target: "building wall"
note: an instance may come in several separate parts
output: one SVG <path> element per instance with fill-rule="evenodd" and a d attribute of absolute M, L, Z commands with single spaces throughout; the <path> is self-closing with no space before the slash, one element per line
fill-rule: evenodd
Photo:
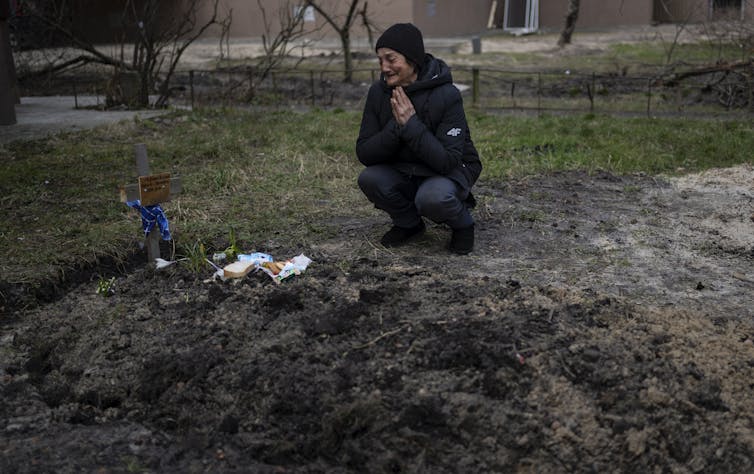
<path fill-rule="evenodd" d="M 464 1 L 450 0 L 414 0 L 413 5 L 413 20 L 426 36 L 448 36 L 476 34 L 486 31 L 491 7 L 493 0 L 468 0 Z"/>
<path fill-rule="evenodd" d="M 653 20 L 660 22 L 678 22 L 682 23 L 687 22 L 696 23 L 704 21 L 707 19 L 709 7 L 709 0 L 655 0 Z"/>
<path fill-rule="evenodd" d="M 126 4 L 125 0 L 117 0 L 109 2 L 100 2 L 89 0 L 74 0 L 68 3 L 71 9 L 71 23 L 74 30 L 81 32 L 83 37 L 93 42 L 105 42 L 116 41 L 124 36 L 125 32 L 133 33 L 135 25 L 123 25 L 123 14 Z"/>
<path fill-rule="evenodd" d="M 258 38 L 267 33 L 274 35 L 280 31 L 281 23 L 279 19 L 287 10 L 293 13 L 294 6 L 299 2 L 291 0 L 221 0 L 221 18 L 228 12 L 232 12 L 232 22 L 230 30 L 230 38 Z M 412 7 L 413 1 L 399 0 L 373 0 L 368 2 L 367 16 L 380 30 L 398 21 L 407 21 L 412 18 Z M 337 34 L 320 13 L 314 12 L 314 22 L 305 21 L 305 29 L 317 37 L 337 38 Z M 325 11 L 334 13 L 329 15 L 339 25 L 343 25 L 351 0 L 320 0 L 320 4 Z M 362 25 L 362 18 L 357 18 L 351 31 L 353 38 L 366 37 L 366 30 Z M 205 16 L 212 10 L 205 4 Z M 217 34 L 217 28 L 208 34 Z M 266 14 L 262 16 L 262 8 Z"/>
<path fill-rule="evenodd" d="M 381 30 L 396 22 L 413 22 L 428 36 L 450 36 L 476 34 L 486 31 L 493 0 L 369 0 L 368 13 L 371 21 Z M 577 28 L 604 27 L 623 25 L 645 25 L 655 22 L 685 22 L 698 23 L 710 19 L 709 3 L 714 0 L 593 0 L 581 2 Z M 231 37 L 259 37 L 265 30 L 257 0 L 221 0 L 224 5 L 221 12 L 233 8 L 233 24 L 231 28 Z M 569 0 L 539 0 L 539 28 L 545 31 L 557 31 L 562 27 Z M 298 3 L 292 0 L 261 0 L 273 32 L 277 31 L 279 24 L 275 19 L 282 5 Z M 342 19 L 351 0 L 321 0 L 323 7 L 336 12 L 335 18 Z M 317 30 L 319 35 L 326 37 L 337 36 L 319 15 L 315 13 L 316 23 L 306 25 L 309 30 Z M 746 20 L 754 20 L 754 0 L 743 0 Z M 358 21 L 351 34 L 355 38 L 366 37 L 366 31 Z M 498 0 L 497 16 L 501 17 L 506 0 Z M 720 12 L 712 13 L 711 19 L 719 19 Z M 662 9 L 661 2 L 668 6 Z"/>
<path fill-rule="evenodd" d="M 369 0 L 367 13 L 371 22 L 381 31 L 395 23 L 402 22 L 411 22 L 417 25 L 426 36 L 450 36 L 482 33 L 486 28 L 492 0 Z M 231 37 L 258 37 L 266 31 L 257 0 L 222 0 L 224 5 L 222 12 L 232 11 Z M 266 12 L 270 29 L 273 34 L 279 31 L 279 22 L 275 20 L 281 8 L 287 4 L 294 5 L 299 2 L 282 0 L 260 0 Z M 338 25 L 342 23 L 351 0 L 320 0 L 324 10 L 336 12 L 334 16 Z M 306 24 L 307 31 L 317 31 L 316 35 L 328 38 L 338 37 L 320 14 L 315 13 L 315 22 Z M 352 38 L 366 38 L 366 30 L 361 24 L 361 19 L 357 19 L 352 32 Z"/>
<path fill-rule="evenodd" d="M 428 37 L 471 35 L 486 32 L 492 0 L 369 0 L 367 13 L 378 34 L 395 22 L 414 22 Z M 668 22 L 706 22 L 710 13 L 709 7 L 711 0 L 593 0 L 582 2 L 576 30 L 594 27 L 606 27 L 631 24 L 646 25 L 655 21 Z M 281 28 L 280 15 L 286 7 L 292 9 L 300 0 L 221 0 L 218 17 L 222 18 L 232 11 L 232 22 L 230 28 L 230 39 L 252 38 L 259 39 L 263 34 L 276 35 Z M 117 42 L 124 36 L 121 21 L 125 0 L 70 0 L 75 11 L 72 20 L 75 29 L 86 34 L 87 38 L 96 42 Z M 539 27 L 541 31 L 558 31 L 562 28 L 569 0 L 539 0 Z M 306 22 L 305 27 L 312 39 L 325 38 L 336 40 L 337 35 L 320 14 L 314 13 L 314 22 Z M 338 24 L 342 23 L 351 0 L 320 0 L 325 10 L 335 12 L 333 16 Z M 366 43 L 367 33 L 358 17 L 350 33 L 355 48 L 363 47 Z M 197 12 L 197 24 L 205 23 L 211 14 L 211 0 L 204 0 Z M 190 0 L 161 0 L 160 7 L 166 10 L 174 9 Z M 754 0 L 743 0 L 746 20 L 754 21 Z M 205 33 L 204 38 L 218 38 L 222 32 L 218 26 Z M 501 23 L 505 0 L 498 0 L 497 17 Z M 658 7 L 661 1 L 668 6 L 667 11 Z M 174 18 L 169 13 L 162 13 L 161 18 Z M 711 19 L 719 19 L 719 12 L 712 15 Z M 266 13 L 266 25 L 260 6 Z M 133 24 L 127 32 L 133 33 Z"/>
<path fill-rule="evenodd" d="M 119 43 L 125 38 L 130 38 L 134 36 L 137 28 L 131 10 L 127 10 L 128 4 L 127 0 L 69 0 L 70 15 L 67 19 L 70 23 L 72 29 L 81 37 L 88 41 L 95 43 Z M 158 13 L 154 16 L 158 23 L 172 17 L 172 12 L 179 7 L 182 0 L 161 0 L 158 4 Z M 137 12 L 142 12 L 143 0 L 137 0 L 135 3 Z M 202 16 L 202 12 L 198 12 L 198 16 Z"/>
<path fill-rule="evenodd" d="M 576 28 L 602 27 L 634 24 L 645 25 L 651 23 L 653 14 L 653 0 L 600 0 L 602 1 L 581 2 Z M 568 0 L 540 0 L 540 8 L 539 23 L 540 29 L 556 31 L 563 27 L 568 5 Z"/>

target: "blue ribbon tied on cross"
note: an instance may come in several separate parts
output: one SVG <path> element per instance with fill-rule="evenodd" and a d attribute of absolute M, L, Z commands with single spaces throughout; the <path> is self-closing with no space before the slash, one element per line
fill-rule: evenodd
<path fill-rule="evenodd" d="M 164 240 L 171 240 L 171 236 L 169 228 L 169 223 L 163 209 L 161 208 L 160 204 L 142 206 L 140 200 L 139 199 L 132 201 L 127 201 L 126 204 L 130 207 L 140 212 L 143 227 L 145 236 L 147 236 L 153 229 L 156 223 L 160 232 L 161 238 Z"/>

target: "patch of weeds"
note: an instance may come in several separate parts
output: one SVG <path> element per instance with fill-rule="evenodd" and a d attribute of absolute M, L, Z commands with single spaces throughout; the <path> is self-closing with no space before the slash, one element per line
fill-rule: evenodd
<path fill-rule="evenodd" d="M 612 220 L 602 220 L 597 224 L 597 229 L 601 232 L 608 233 L 618 231 L 619 225 L 616 221 Z"/>
<path fill-rule="evenodd" d="M 657 214 L 657 212 L 655 209 L 647 208 L 642 208 L 638 211 L 640 215 L 645 216 L 652 216 Z"/>
<path fill-rule="evenodd" d="M 112 296 L 115 292 L 115 277 L 108 278 L 100 277 L 97 284 L 96 293 L 101 296 L 106 297 Z"/>
<path fill-rule="evenodd" d="M 131 457 L 126 457 L 122 460 L 125 465 L 126 472 L 131 473 L 141 473 L 149 471 L 145 466 L 141 465 L 139 460 L 135 458 Z"/>
<path fill-rule="evenodd" d="M 532 223 L 536 222 L 540 222 L 544 220 L 544 212 L 540 210 L 523 210 L 518 215 L 518 219 L 523 222 L 528 222 Z"/>
<path fill-rule="evenodd" d="M 196 241 L 186 249 L 185 259 L 181 262 L 188 270 L 195 274 L 199 274 L 203 272 L 208 265 L 206 257 L 206 250 L 204 244 L 200 241 Z"/>
<path fill-rule="evenodd" d="M 579 135 L 584 138 L 589 138 L 593 137 L 595 133 L 593 129 L 585 126 L 582 126 L 579 131 Z"/>
<path fill-rule="evenodd" d="M 622 190 L 626 193 L 638 193 L 641 191 L 641 187 L 636 185 L 625 185 Z"/>
<path fill-rule="evenodd" d="M 344 275 L 348 276 L 350 271 L 353 267 L 353 261 L 349 260 L 342 259 L 335 262 L 335 267 L 339 269 L 343 274 Z"/>
<path fill-rule="evenodd" d="M 555 152 L 555 146 L 551 143 L 544 143 L 531 146 L 524 146 L 515 148 L 511 151 L 525 153 L 531 155 L 543 155 L 553 153 Z"/>
<path fill-rule="evenodd" d="M 532 201 L 544 201 L 548 199 L 549 198 L 549 194 L 545 192 L 539 191 L 532 191 L 529 196 Z"/>
<path fill-rule="evenodd" d="M 218 192 L 221 193 L 231 188 L 235 179 L 235 172 L 231 169 L 224 167 L 219 167 L 214 170 L 211 178 L 214 189 Z"/>
<path fill-rule="evenodd" d="M 626 268 L 631 267 L 631 262 L 626 258 L 622 258 L 615 261 L 614 264 L 619 267 Z"/>
<path fill-rule="evenodd" d="M 229 234 L 229 245 L 224 251 L 227 261 L 231 262 L 235 261 L 238 255 L 242 252 L 237 243 L 237 240 L 235 230 L 231 227 Z"/>

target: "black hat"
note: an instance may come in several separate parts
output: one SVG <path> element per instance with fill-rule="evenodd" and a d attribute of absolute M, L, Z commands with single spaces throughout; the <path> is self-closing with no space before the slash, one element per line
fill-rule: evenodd
<path fill-rule="evenodd" d="M 423 39 L 421 32 L 417 27 L 410 23 L 399 23 L 393 25 L 384 31 L 377 41 L 375 50 L 382 48 L 390 48 L 404 55 L 408 60 L 421 67 L 424 62 L 425 53 Z"/>

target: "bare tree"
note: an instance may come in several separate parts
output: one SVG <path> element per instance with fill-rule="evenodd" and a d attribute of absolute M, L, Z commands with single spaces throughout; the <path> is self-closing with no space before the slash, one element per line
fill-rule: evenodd
<path fill-rule="evenodd" d="M 571 39 L 576 23 L 578 16 L 580 5 L 580 0 L 569 0 L 568 8 L 565 19 L 565 26 L 561 33 L 557 44 L 561 47 L 571 43 Z"/>
<path fill-rule="evenodd" d="M 350 0 L 345 16 L 339 17 L 334 11 L 328 12 L 322 5 L 322 1 L 307 0 L 305 5 L 314 8 L 335 31 L 338 35 L 340 40 L 344 57 L 344 82 L 352 82 L 353 76 L 353 64 L 351 52 L 351 29 L 354 25 L 359 17 L 361 17 L 363 25 L 366 26 L 371 40 L 372 25 L 367 16 L 367 2 L 365 1 L 362 10 L 357 10 L 361 0 Z"/>
<path fill-rule="evenodd" d="M 112 67 L 116 78 L 124 71 L 136 73 L 139 79 L 138 104 L 143 107 L 149 106 L 149 93 L 156 91 L 159 95 L 154 105 L 159 107 L 166 104 L 170 89 L 170 82 L 182 55 L 189 46 L 211 26 L 218 23 L 217 18 L 219 0 L 182 0 L 174 10 L 167 11 L 165 5 L 157 0 L 126 0 L 122 15 L 124 31 L 121 41 L 120 54 L 109 54 L 81 35 L 72 25 L 71 19 L 75 13 L 72 3 L 65 0 L 30 0 L 24 4 L 28 12 L 66 41 L 66 45 L 80 52 L 78 56 L 48 65 L 42 73 L 57 73 L 89 63 L 97 63 Z M 203 24 L 198 24 L 196 13 L 205 1 L 211 2 L 212 14 Z M 126 45 L 133 45 L 130 58 L 125 53 Z"/>
<path fill-rule="evenodd" d="M 368 2 L 365 1 L 362 9 L 359 13 L 362 19 L 362 26 L 366 29 L 368 37 L 368 41 L 370 48 L 374 47 L 373 33 L 377 28 L 371 20 L 367 12 Z"/>
<path fill-rule="evenodd" d="M 10 37 L 9 33 L 8 20 L 10 16 L 9 4 L 6 0 L 4 4 L 0 3 L 0 125 L 10 125 L 16 123 L 15 109 L 14 105 L 17 97 L 15 72 L 10 44 Z"/>
<path fill-rule="evenodd" d="M 278 9 L 277 15 L 269 15 L 263 4 L 262 0 L 257 0 L 258 10 L 261 17 L 264 29 L 262 40 L 263 53 L 254 60 L 251 65 L 247 65 L 242 79 L 236 79 L 230 84 L 225 93 L 228 96 L 233 96 L 237 90 L 243 87 L 248 83 L 245 100 L 250 102 L 256 97 L 257 85 L 266 79 L 272 71 L 281 67 L 291 57 L 294 49 L 301 48 L 302 52 L 310 43 L 302 39 L 318 29 L 304 29 L 304 22 L 305 10 L 299 6 L 295 6 L 289 1 L 284 2 Z M 291 66 L 294 67 L 304 59 L 303 53 L 296 63 Z M 273 25 L 272 17 L 279 21 L 278 25 Z"/>
<path fill-rule="evenodd" d="M 166 22 L 161 13 L 159 0 L 147 0 L 140 3 L 140 8 L 135 0 L 128 0 L 127 8 L 131 16 L 131 20 L 137 25 L 137 40 L 134 45 L 132 68 L 138 71 L 141 82 L 139 102 L 143 107 L 149 104 L 148 94 L 152 85 L 157 85 L 159 96 L 154 106 L 165 106 L 169 95 L 169 84 L 182 55 L 189 46 L 211 26 L 217 23 L 218 6 L 219 0 L 213 0 L 211 17 L 201 25 L 197 24 L 196 12 L 204 0 L 184 0 L 183 7 L 173 13 Z M 162 71 L 163 66 L 167 60 L 166 71 Z"/>
<path fill-rule="evenodd" d="M 230 28 L 232 24 L 232 18 L 233 10 L 231 7 L 227 12 L 225 16 L 219 23 L 221 30 L 219 41 L 220 51 L 220 59 L 226 58 L 230 59 L 230 46 L 229 42 L 230 36 Z"/>
<path fill-rule="evenodd" d="M 256 66 L 257 74 L 259 80 L 265 79 L 270 71 L 282 63 L 290 54 L 296 41 L 308 34 L 304 29 L 304 18 L 305 12 L 304 8 L 295 8 L 287 1 L 278 11 L 279 27 L 276 34 L 272 33 L 273 29 L 261 0 L 258 0 L 259 9 L 262 16 L 265 32 L 262 36 L 264 54 L 259 60 Z"/>
<path fill-rule="evenodd" d="M 657 78 L 656 83 L 666 87 L 675 87 L 698 88 L 703 92 L 716 98 L 719 103 L 727 108 L 754 108 L 754 25 L 744 20 L 739 12 L 713 21 L 700 24 L 697 31 L 692 32 L 688 26 L 690 19 L 696 12 L 689 10 L 685 19 L 676 26 L 676 33 L 669 48 L 666 48 L 667 56 L 664 70 Z M 671 60 L 676 49 L 682 31 L 686 31 L 709 47 L 711 54 L 705 63 L 695 64 Z M 740 48 L 741 57 L 730 57 L 730 45 Z M 662 8 L 667 8 L 665 0 L 660 0 Z"/>

